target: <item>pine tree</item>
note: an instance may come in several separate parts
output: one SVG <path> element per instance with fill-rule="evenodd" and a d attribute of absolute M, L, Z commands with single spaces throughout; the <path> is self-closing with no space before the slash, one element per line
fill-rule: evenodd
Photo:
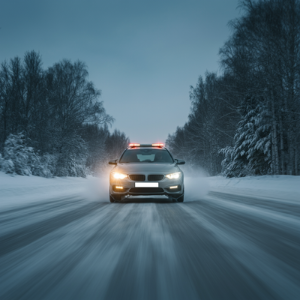
<path fill-rule="evenodd" d="M 2 165 L 2 169 L 7 173 L 22 175 L 26 175 L 28 176 L 32 174 L 30 164 L 31 160 L 34 155 L 33 148 L 26 145 L 24 134 L 20 133 L 15 135 L 10 134 L 5 143 L 4 152 L 4 161 Z"/>
<path fill-rule="evenodd" d="M 241 111 L 243 116 L 241 121 L 239 122 L 235 137 L 235 142 L 233 147 L 224 147 L 220 152 L 226 156 L 222 163 L 223 169 L 223 173 L 228 177 L 243 177 L 247 175 L 261 175 L 270 173 L 271 157 L 271 134 L 270 115 L 268 112 L 261 99 L 257 99 L 252 97 L 247 97 Z"/>

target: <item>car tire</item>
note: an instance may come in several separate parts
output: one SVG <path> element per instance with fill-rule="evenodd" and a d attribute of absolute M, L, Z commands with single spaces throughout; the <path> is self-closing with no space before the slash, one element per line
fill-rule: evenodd
<path fill-rule="evenodd" d="M 184 202 L 184 192 L 178 199 L 177 197 L 177 202 Z"/>
<path fill-rule="evenodd" d="M 177 198 L 177 202 L 184 202 L 184 189 L 183 192 L 181 196 Z"/>
<path fill-rule="evenodd" d="M 121 200 L 121 196 L 119 195 L 115 195 L 114 198 L 111 194 L 109 197 L 110 198 L 110 202 L 113 203 L 119 203 Z"/>

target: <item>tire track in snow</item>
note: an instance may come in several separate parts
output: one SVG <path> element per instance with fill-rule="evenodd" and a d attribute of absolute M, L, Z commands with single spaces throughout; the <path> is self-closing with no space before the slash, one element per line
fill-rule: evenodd
<path fill-rule="evenodd" d="M 173 285 L 182 288 L 178 290 L 178 299 L 184 299 L 184 296 L 187 291 L 186 287 L 190 286 L 190 295 L 185 299 L 273 299 L 279 299 L 273 291 L 245 268 L 230 250 L 214 235 L 211 232 L 203 223 L 198 221 L 203 219 L 203 214 L 200 210 L 194 211 L 194 207 L 198 205 L 195 201 L 189 203 L 177 204 L 167 207 L 160 211 L 161 218 L 165 219 L 173 239 L 175 248 L 177 267 L 177 282 Z"/>
<path fill-rule="evenodd" d="M 111 226 L 110 221 L 121 212 L 111 205 L 100 205 L 97 210 L 92 210 L 90 214 L 86 214 L 54 232 L 36 241 L 26 249 L 26 255 L 22 256 L 11 253 L 10 260 L 19 260 L 12 269 L 10 264 L 6 265 L 6 270 L 1 270 L 0 274 L 6 282 L 6 290 L 3 290 L 2 296 L 6 299 L 69 299 L 70 289 L 74 289 L 74 281 L 65 284 L 72 288 L 66 289 L 64 282 L 61 288 L 60 283 L 67 279 L 69 275 L 73 273 L 78 274 L 74 271 L 80 262 L 90 255 L 92 251 L 102 250 L 97 248 L 99 242 L 103 246 L 101 242 L 110 230 Z M 25 276 L 17 277 L 20 281 L 16 282 L 14 275 L 19 268 L 22 273 L 27 264 L 31 267 Z M 78 296 L 82 287 L 78 284 L 79 289 L 70 299 L 84 299 Z M 80 281 L 85 270 L 79 275 Z M 29 254 L 35 252 L 35 257 Z M 90 267 L 85 265 L 86 270 Z M 62 296 L 65 292 L 68 295 Z M 36 260 L 40 260 L 37 265 Z M 17 285 L 17 290 L 13 287 Z M 94 260 L 91 264 L 95 264 Z"/>
<path fill-rule="evenodd" d="M 275 199 L 261 198 L 257 198 L 249 196 L 233 195 L 234 194 L 212 191 L 208 192 L 208 196 L 216 197 L 225 200 L 242 204 L 261 208 L 265 208 L 269 210 L 281 213 L 287 213 L 288 215 L 292 215 L 298 217 L 300 217 L 300 205 L 295 204 L 288 202 L 284 200 Z"/>
<path fill-rule="evenodd" d="M 85 205 L 71 211 L 66 212 L 47 219 L 36 223 L 31 224 L 13 231 L 7 234 L 0 236 L 0 257 L 25 246 L 50 233 L 55 230 L 89 214 L 93 211 L 100 208 L 102 206 L 108 204 L 102 203 L 89 203 Z"/>

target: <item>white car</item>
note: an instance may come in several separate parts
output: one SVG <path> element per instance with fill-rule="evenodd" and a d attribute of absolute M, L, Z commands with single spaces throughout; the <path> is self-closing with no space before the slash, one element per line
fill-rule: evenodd
<path fill-rule="evenodd" d="M 174 159 L 169 151 L 165 148 L 163 144 L 129 144 L 129 146 L 122 154 L 120 158 L 109 162 L 110 165 L 115 165 L 110 174 L 110 179 L 109 192 L 110 202 L 119 202 L 130 196 L 138 196 L 145 195 L 150 196 L 165 195 L 171 200 L 179 202 L 184 202 L 184 174 L 178 165 L 185 164 L 184 160 Z"/>

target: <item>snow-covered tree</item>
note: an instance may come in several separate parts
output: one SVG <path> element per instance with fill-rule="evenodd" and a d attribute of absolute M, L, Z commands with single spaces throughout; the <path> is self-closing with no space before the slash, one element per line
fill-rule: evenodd
<path fill-rule="evenodd" d="M 111 136 L 107 126 L 113 122 L 113 118 L 107 114 L 100 98 L 100 92 L 88 78 L 88 71 L 86 66 L 82 61 L 73 62 L 66 60 L 56 63 L 45 71 L 42 67 L 42 60 L 40 55 L 34 51 L 25 52 L 24 59 L 16 57 L 7 62 L 3 62 L 0 67 L 0 152 L 3 156 L 1 164 L 2 169 L 9 173 L 14 173 L 24 175 L 35 175 L 47 177 L 56 176 L 85 176 L 86 169 L 94 170 L 108 160 L 104 154 L 106 139 Z M 110 149 L 112 152 L 119 147 L 119 140 L 123 142 L 123 136 L 119 135 Z"/>
<path fill-rule="evenodd" d="M 224 174 L 229 177 L 242 177 L 248 175 L 261 175 L 270 173 L 270 168 L 272 159 L 271 154 L 271 128 L 270 121 L 271 117 L 266 108 L 262 103 L 250 97 L 246 99 L 242 109 L 243 118 L 239 123 L 235 136 L 235 142 L 233 147 L 227 146 L 219 151 L 224 154 L 225 158 L 222 163 Z"/>
<path fill-rule="evenodd" d="M 2 168 L 4 172 L 14 174 L 23 175 L 27 175 L 27 176 L 32 174 L 31 169 L 31 164 L 35 155 L 32 147 L 28 147 L 25 142 L 24 134 L 20 133 L 15 135 L 11 133 L 5 142 L 3 162 L 2 163 Z"/>
<path fill-rule="evenodd" d="M 196 87 L 191 90 L 192 107 L 188 122 L 168 138 L 168 143 L 176 153 L 185 153 L 190 163 L 202 166 L 211 174 L 217 174 L 220 167 L 218 153 L 226 156 L 223 162 L 232 176 L 242 176 L 246 174 L 300 174 L 300 23 L 300 0 L 242 0 L 239 5 L 243 12 L 240 17 L 230 22 L 232 34 L 220 50 L 222 74 L 218 77 L 207 74 L 205 80 L 200 79 Z M 245 112 L 241 114 L 239 109 L 248 95 L 252 96 L 255 101 L 256 105 Z"/>

